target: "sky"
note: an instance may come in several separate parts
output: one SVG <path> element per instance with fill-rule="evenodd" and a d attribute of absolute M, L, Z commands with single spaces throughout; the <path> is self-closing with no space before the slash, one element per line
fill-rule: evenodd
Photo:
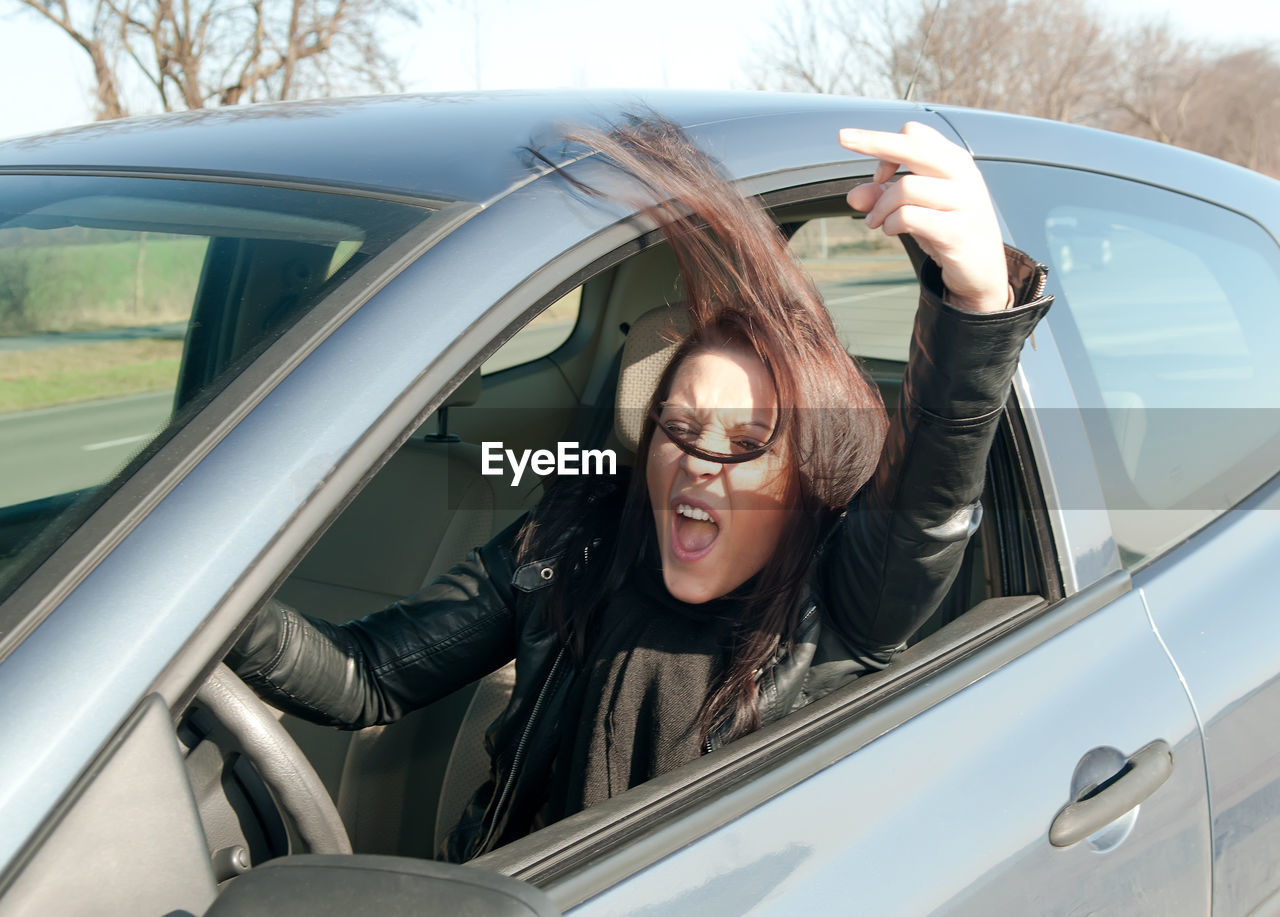
<path fill-rule="evenodd" d="M 563 87 L 739 89 L 750 85 L 743 66 L 766 40 L 782 0 L 646 0 L 642 5 L 603 3 L 598 0 L 436 0 L 421 13 L 421 26 L 403 31 L 397 54 L 408 91 L 437 91 Z M 91 72 L 87 56 L 54 26 L 40 20 L 13 0 L 0 0 L 0 111 L 0 139 L 48 130 L 90 121 Z M 1271 0 L 1115 0 L 1107 8 L 1121 21 L 1165 16 L 1181 34 L 1221 42 L 1270 42 L 1280 49 L 1280 1 Z"/>

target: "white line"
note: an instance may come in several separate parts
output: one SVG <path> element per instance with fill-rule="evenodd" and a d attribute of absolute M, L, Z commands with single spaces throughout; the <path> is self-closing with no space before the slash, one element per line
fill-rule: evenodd
<path fill-rule="evenodd" d="M 107 441 L 85 445 L 81 447 L 83 451 L 95 451 L 130 444 L 149 439 L 154 434 L 148 433 Z"/>
<path fill-rule="evenodd" d="M 898 294 L 916 285 L 911 283 L 905 283 L 887 288 L 861 293 L 857 293 L 848 296 L 824 300 L 828 306 L 851 303 L 857 301 Z"/>

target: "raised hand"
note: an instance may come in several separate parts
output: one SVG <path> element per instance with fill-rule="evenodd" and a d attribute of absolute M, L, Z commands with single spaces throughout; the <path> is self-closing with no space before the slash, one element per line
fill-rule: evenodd
<path fill-rule="evenodd" d="M 888 235 L 911 234 L 920 247 L 940 265 L 950 304 L 971 311 L 996 311 L 1006 308 L 1011 298 L 1000 228 L 984 180 L 970 155 L 933 128 L 918 122 L 908 122 L 898 133 L 849 129 L 839 131 L 839 142 L 845 148 L 880 160 L 872 181 L 853 188 L 848 195 L 849 206 L 867 213 L 866 226 L 881 229 Z M 889 181 L 901 167 L 909 172 L 897 181 Z"/>

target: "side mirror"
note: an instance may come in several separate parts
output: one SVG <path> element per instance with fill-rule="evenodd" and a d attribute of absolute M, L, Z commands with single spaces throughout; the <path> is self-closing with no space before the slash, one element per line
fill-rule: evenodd
<path fill-rule="evenodd" d="M 520 881 L 472 867 L 388 856 L 366 855 L 296 855 L 270 861 L 235 879 L 217 898 L 204 917 L 318 917 L 371 914 L 387 917 L 469 914 L 478 917 L 559 917 L 560 912 L 543 892 Z"/>

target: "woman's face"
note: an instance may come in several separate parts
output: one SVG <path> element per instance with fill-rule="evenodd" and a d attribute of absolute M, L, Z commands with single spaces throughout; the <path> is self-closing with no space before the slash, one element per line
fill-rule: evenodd
<path fill-rule="evenodd" d="M 736 348 L 722 348 L 692 354 L 677 368 L 668 397 L 660 409 L 661 422 L 654 431 L 646 464 L 647 486 L 654 515 L 665 585 L 674 598 L 695 604 L 723 596 L 760 571 L 774 552 L 791 509 L 789 457 L 782 441 L 758 458 L 735 464 L 724 464 L 688 455 L 671 441 L 674 434 L 708 452 L 738 453 L 767 442 L 777 420 L 776 396 L 767 369 L 752 352 Z"/>

